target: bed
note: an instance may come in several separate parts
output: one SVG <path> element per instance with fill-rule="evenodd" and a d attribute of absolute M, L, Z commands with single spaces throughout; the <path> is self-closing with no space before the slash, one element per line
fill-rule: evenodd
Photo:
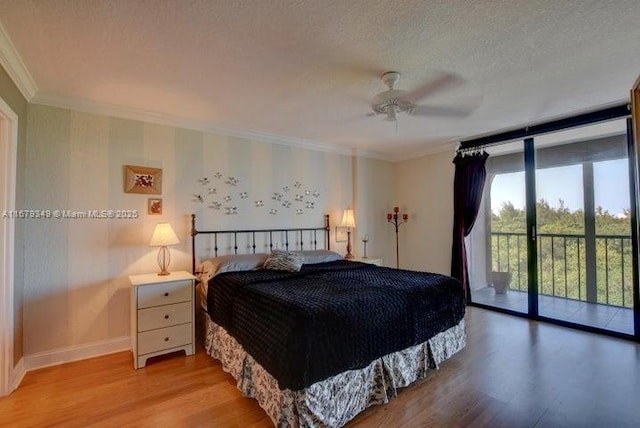
<path fill-rule="evenodd" d="M 198 231 L 192 216 L 194 271 L 201 279 L 198 289 L 203 310 L 205 352 L 222 362 L 222 368 L 235 378 L 238 387 L 245 396 L 255 398 L 277 427 L 341 427 L 370 405 L 386 403 L 403 388 L 426 376 L 428 370 L 436 368 L 465 346 L 464 314 L 465 308 L 462 286 L 455 279 L 437 274 L 394 269 L 343 260 L 329 248 L 329 217 L 325 216 L 325 226 L 316 228 L 237 231 Z M 196 235 L 213 235 L 213 257 L 195 265 Z M 226 247 L 232 254 L 218 255 L 220 239 L 226 236 Z"/>

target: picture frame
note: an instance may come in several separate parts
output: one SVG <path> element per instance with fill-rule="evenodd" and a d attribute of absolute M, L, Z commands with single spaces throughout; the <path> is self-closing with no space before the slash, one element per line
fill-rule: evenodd
<path fill-rule="evenodd" d="M 125 193 L 152 194 L 160 195 L 162 187 L 162 169 L 158 168 L 145 167 L 141 166 L 125 165 L 124 168 L 124 189 Z"/>
<path fill-rule="evenodd" d="M 336 228 L 335 235 L 335 239 L 336 243 L 347 242 L 348 238 L 348 228 L 346 227 L 342 227 L 338 226 Z"/>
<path fill-rule="evenodd" d="M 147 207 L 147 211 L 149 215 L 162 215 L 163 207 L 163 203 L 161 198 L 149 198 L 148 201 Z"/>

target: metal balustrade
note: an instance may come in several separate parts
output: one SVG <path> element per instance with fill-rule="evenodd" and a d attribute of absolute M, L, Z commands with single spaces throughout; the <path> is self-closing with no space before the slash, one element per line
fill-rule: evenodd
<path fill-rule="evenodd" d="M 631 237 L 623 235 L 595 235 L 592 247 L 587 249 L 586 235 L 574 234 L 540 233 L 537 236 L 539 294 L 622 307 L 632 307 L 632 254 Z M 518 232 L 491 232 L 491 271 L 512 272 L 511 288 L 526 292 L 528 287 L 526 234 Z M 595 269 L 587 269 L 587 251 L 595 251 Z"/>

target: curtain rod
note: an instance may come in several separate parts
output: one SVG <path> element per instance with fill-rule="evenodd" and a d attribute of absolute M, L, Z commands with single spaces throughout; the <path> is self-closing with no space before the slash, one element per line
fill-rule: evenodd
<path fill-rule="evenodd" d="M 494 144 L 507 142 L 546 133 L 562 130 L 568 128 L 624 117 L 631 115 L 631 108 L 629 103 L 623 104 L 574 116 L 503 132 L 487 136 L 461 141 L 459 147 L 459 151 L 468 151 L 472 149 L 483 148 Z"/>

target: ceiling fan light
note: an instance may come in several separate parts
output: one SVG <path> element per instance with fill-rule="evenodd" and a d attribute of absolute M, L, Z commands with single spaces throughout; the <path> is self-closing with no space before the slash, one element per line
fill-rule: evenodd
<path fill-rule="evenodd" d="M 387 110 L 387 117 L 384 119 L 387 121 L 396 121 L 397 119 L 396 110 L 396 106 L 392 105 L 391 104 Z"/>
<path fill-rule="evenodd" d="M 382 74 L 383 83 L 390 89 L 379 93 L 374 96 L 371 103 L 371 107 L 374 113 L 385 116 L 384 121 L 397 122 L 399 114 L 413 115 L 416 110 L 416 105 L 414 101 L 410 96 L 413 93 L 403 90 L 394 88 L 400 77 L 400 73 L 393 71 Z"/>
<path fill-rule="evenodd" d="M 386 98 L 380 96 L 385 93 L 379 94 L 373 99 L 371 107 L 375 113 L 394 117 L 393 121 L 398 113 L 412 114 L 416 106 L 410 101 L 398 97 Z"/>

